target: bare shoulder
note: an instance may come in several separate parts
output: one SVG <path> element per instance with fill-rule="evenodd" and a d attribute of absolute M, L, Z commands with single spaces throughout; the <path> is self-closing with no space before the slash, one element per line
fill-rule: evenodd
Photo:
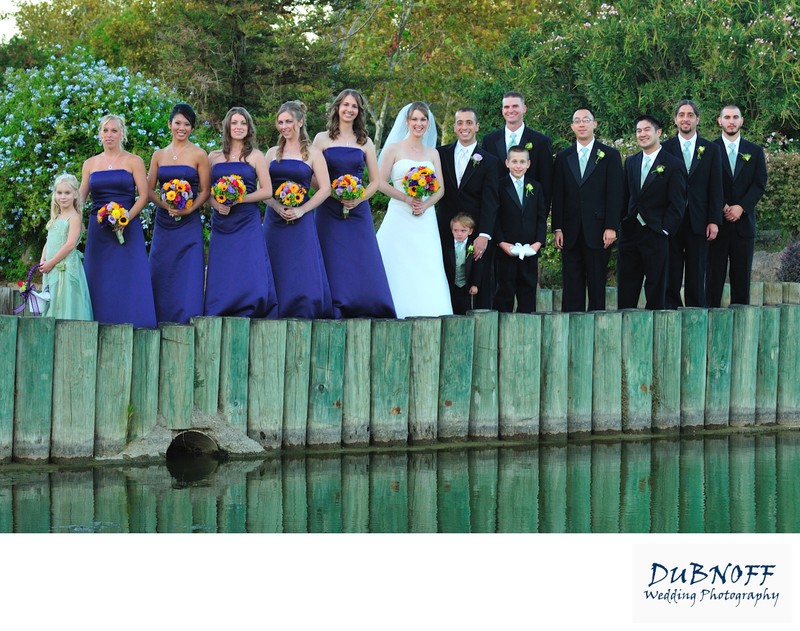
<path fill-rule="evenodd" d="M 318 132 L 315 136 L 313 140 L 312 145 L 317 147 L 323 150 L 329 146 L 331 142 L 330 137 L 326 131 L 324 132 Z"/>

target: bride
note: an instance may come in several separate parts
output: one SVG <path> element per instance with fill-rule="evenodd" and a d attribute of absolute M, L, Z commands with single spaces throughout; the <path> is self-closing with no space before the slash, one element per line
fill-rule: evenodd
<path fill-rule="evenodd" d="M 379 158 L 379 189 L 390 197 L 387 213 L 377 233 L 377 239 L 398 319 L 413 316 L 435 316 L 452 314 L 449 289 L 444 271 L 440 240 L 434 205 L 444 193 L 441 176 L 442 170 L 436 146 L 436 130 L 432 114 L 424 103 L 413 102 L 403 108 L 398 115 Z M 411 197 L 403 191 L 402 178 L 415 166 L 426 166 L 432 169 L 439 180 L 439 190 L 425 199 Z"/>

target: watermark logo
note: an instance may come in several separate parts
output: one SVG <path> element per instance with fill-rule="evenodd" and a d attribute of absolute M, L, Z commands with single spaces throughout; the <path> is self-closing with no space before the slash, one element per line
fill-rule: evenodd
<path fill-rule="evenodd" d="M 633 558 L 633 610 L 635 622 L 733 622 L 786 623 L 791 621 L 791 545 L 717 545 L 704 546 L 654 545 L 635 546 Z"/>

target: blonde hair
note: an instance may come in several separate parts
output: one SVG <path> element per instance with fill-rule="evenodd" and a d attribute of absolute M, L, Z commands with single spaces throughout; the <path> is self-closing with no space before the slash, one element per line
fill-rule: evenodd
<path fill-rule="evenodd" d="M 73 207 L 80 219 L 81 215 L 81 207 L 79 185 L 77 178 L 71 174 L 65 173 L 56 177 L 52 189 L 51 198 L 50 219 L 46 225 L 47 230 L 51 227 L 60 214 L 60 207 L 56 200 L 56 189 L 60 184 L 65 183 L 72 189 L 74 195 L 73 202 Z"/>
<path fill-rule="evenodd" d="M 281 114 L 288 112 L 294 117 L 295 123 L 303 122 L 303 125 L 298 128 L 298 134 L 301 150 L 301 156 L 304 161 L 308 160 L 309 152 L 308 147 L 312 144 L 305 125 L 306 106 L 300 100 L 292 100 L 282 104 L 279 109 L 276 116 L 276 125 L 277 119 Z M 286 142 L 285 138 L 281 135 L 278 139 L 276 157 L 278 163 L 282 158 Z"/>
<path fill-rule="evenodd" d="M 111 121 L 115 121 L 120 126 L 121 134 L 120 146 L 123 148 L 127 140 L 127 130 L 125 120 L 122 115 L 112 114 L 107 114 L 100 119 L 98 126 L 98 134 L 100 134 L 104 125 Z"/>

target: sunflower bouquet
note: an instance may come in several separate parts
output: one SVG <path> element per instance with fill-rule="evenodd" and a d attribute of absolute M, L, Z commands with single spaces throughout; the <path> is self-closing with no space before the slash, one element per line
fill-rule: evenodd
<path fill-rule="evenodd" d="M 123 207 L 116 202 L 113 201 L 106 204 L 99 209 L 97 215 L 97 224 L 109 226 L 115 233 L 120 244 L 124 244 L 123 228 L 129 224 L 129 217 L 128 210 Z"/>
<path fill-rule="evenodd" d="M 276 190 L 274 196 L 284 207 L 298 207 L 305 201 L 308 193 L 307 189 L 301 185 L 291 180 L 287 180 L 280 185 Z M 286 223 L 293 223 L 291 220 Z"/>
<path fill-rule="evenodd" d="M 413 198 L 424 199 L 432 195 L 438 191 L 440 186 L 437 178 L 434 172 L 430 167 L 424 166 L 416 166 L 411 168 L 403 178 L 402 183 L 403 189 L 406 194 Z"/>
<path fill-rule="evenodd" d="M 365 190 L 362 180 L 356 176 L 349 174 L 345 174 L 332 181 L 331 196 L 338 201 L 349 200 L 356 200 L 364 198 L 365 194 Z M 342 208 L 342 216 L 346 219 L 349 215 L 349 209 L 343 205 Z"/>
<path fill-rule="evenodd" d="M 190 183 L 185 180 L 176 178 L 162 184 L 160 197 L 163 202 L 168 205 L 171 210 L 176 210 L 180 211 L 192 208 L 194 195 Z M 182 216 L 173 217 L 176 222 L 181 220 Z"/>
<path fill-rule="evenodd" d="M 240 203 L 246 194 L 246 187 L 240 175 L 231 174 L 233 175 L 224 176 L 218 179 L 211 189 L 211 194 L 218 203 L 228 206 L 231 206 L 236 203 Z"/>

